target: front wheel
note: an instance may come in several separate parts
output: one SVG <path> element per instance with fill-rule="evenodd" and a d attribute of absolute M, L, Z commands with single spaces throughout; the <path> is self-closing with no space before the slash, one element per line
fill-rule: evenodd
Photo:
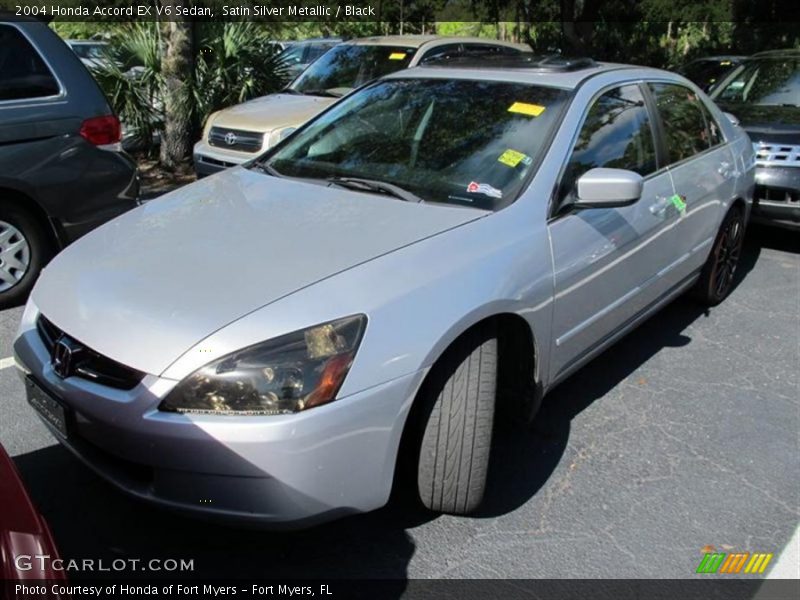
<path fill-rule="evenodd" d="M 423 391 L 422 432 L 417 469 L 418 496 L 425 507 L 434 511 L 455 514 L 467 514 L 475 510 L 482 501 L 486 483 L 492 434 L 497 382 L 497 339 L 493 327 L 486 325 L 470 331 L 457 341 L 436 365 Z"/>
<path fill-rule="evenodd" d="M 725 299 L 733 287 L 734 275 L 741 257 L 745 230 L 744 213 L 739 207 L 734 207 L 728 213 L 722 223 L 707 261 L 702 270 L 694 291 L 694 296 L 701 302 L 709 306 L 715 306 Z"/>

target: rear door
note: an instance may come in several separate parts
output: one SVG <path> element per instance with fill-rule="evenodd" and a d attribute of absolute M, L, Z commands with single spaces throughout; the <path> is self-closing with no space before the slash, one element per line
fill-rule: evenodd
<path fill-rule="evenodd" d="M 548 226 L 553 256 L 555 284 L 551 381 L 570 371 L 570 366 L 606 340 L 668 290 L 672 284 L 670 278 L 660 276 L 674 262 L 677 251 L 670 231 L 677 218 L 676 213 L 660 210 L 674 194 L 671 178 L 667 170 L 661 166 L 652 119 L 644 91 L 640 85 L 634 83 L 612 88 L 599 96 L 586 114 L 568 163 L 559 183 L 554 214 Z M 597 167 L 621 168 L 637 172 L 644 177 L 643 193 L 639 201 L 629 206 L 618 208 L 591 208 L 576 210 L 568 208 L 570 195 L 574 193 L 575 182 L 584 172 Z"/>
<path fill-rule="evenodd" d="M 648 84 L 660 117 L 660 126 L 663 130 L 669 167 L 676 193 L 684 204 L 667 204 L 663 209 L 676 215 L 675 234 L 679 246 L 685 252 L 675 270 L 683 276 L 688 276 L 703 265 L 713 242 L 721 219 L 724 204 L 734 195 L 736 179 L 739 174 L 736 161 L 719 125 L 695 92 L 688 87 L 673 83 L 652 82 Z"/>

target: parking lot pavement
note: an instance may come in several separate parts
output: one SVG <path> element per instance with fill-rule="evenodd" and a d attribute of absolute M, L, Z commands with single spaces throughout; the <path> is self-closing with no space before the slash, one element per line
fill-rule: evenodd
<path fill-rule="evenodd" d="M 627 577 L 692 577 L 707 545 L 720 551 L 747 550 L 780 554 L 797 526 L 800 507 L 799 389 L 800 328 L 800 248 L 797 234 L 761 229 L 750 232 L 737 288 L 726 302 L 708 313 L 682 298 L 568 380 L 548 397 L 532 432 L 502 431 L 493 453 L 487 504 L 475 518 L 436 517 L 391 505 L 386 509 L 301 532 L 252 532 L 228 529 L 166 513 L 126 498 L 93 475 L 57 445 L 27 405 L 14 368 L 0 369 L 0 440 L 14 458 L 34 498 L 49 521 L 63 553 L 67 558 L 192 558 L 198 576 L 427 578 Z M 10 357 L 10 344 L 21 308 L 0 313 L 0 358 Z"/>

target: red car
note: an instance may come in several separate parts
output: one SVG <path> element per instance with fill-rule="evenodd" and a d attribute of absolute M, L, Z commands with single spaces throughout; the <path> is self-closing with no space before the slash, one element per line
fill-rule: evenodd
<path fill-rule="evenodd" d="M 52 566 L 54 561 L 60 558 L 47 523 L 34 506 L 12 461 L 4 449 L 0 445 L 0 524 L 0 579 L 13 580 L 65 580 L 64 570 L 54 570 Z"/>

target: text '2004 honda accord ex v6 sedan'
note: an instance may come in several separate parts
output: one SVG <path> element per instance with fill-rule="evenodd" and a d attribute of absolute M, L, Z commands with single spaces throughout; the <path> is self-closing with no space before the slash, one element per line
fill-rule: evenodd
<path fill-rule="evenodd" d="M 532 417 L 544 393 L 675 296 L 690 289 L 709 305 L 727 296 L 741 248 L 753 187 L 752 144 L 691 82 L 669 72 L 567 59 L 485 63 L 453 61 L 446 67 L 419 67 L 376 81 L 340 101 L 257 160 L 163 196 L 104 225 L 58 255 L 39 280 L 24 313 L 14 350 L 31 403 L 61 442 L 105 478 L 132 495 L 175 509 L 254 524 L 304 524 L 382 507 L 396 484 L 434 511 L 463 514 L 477 509 L 484 494 L 495 411 L 526 421 Z"/>

